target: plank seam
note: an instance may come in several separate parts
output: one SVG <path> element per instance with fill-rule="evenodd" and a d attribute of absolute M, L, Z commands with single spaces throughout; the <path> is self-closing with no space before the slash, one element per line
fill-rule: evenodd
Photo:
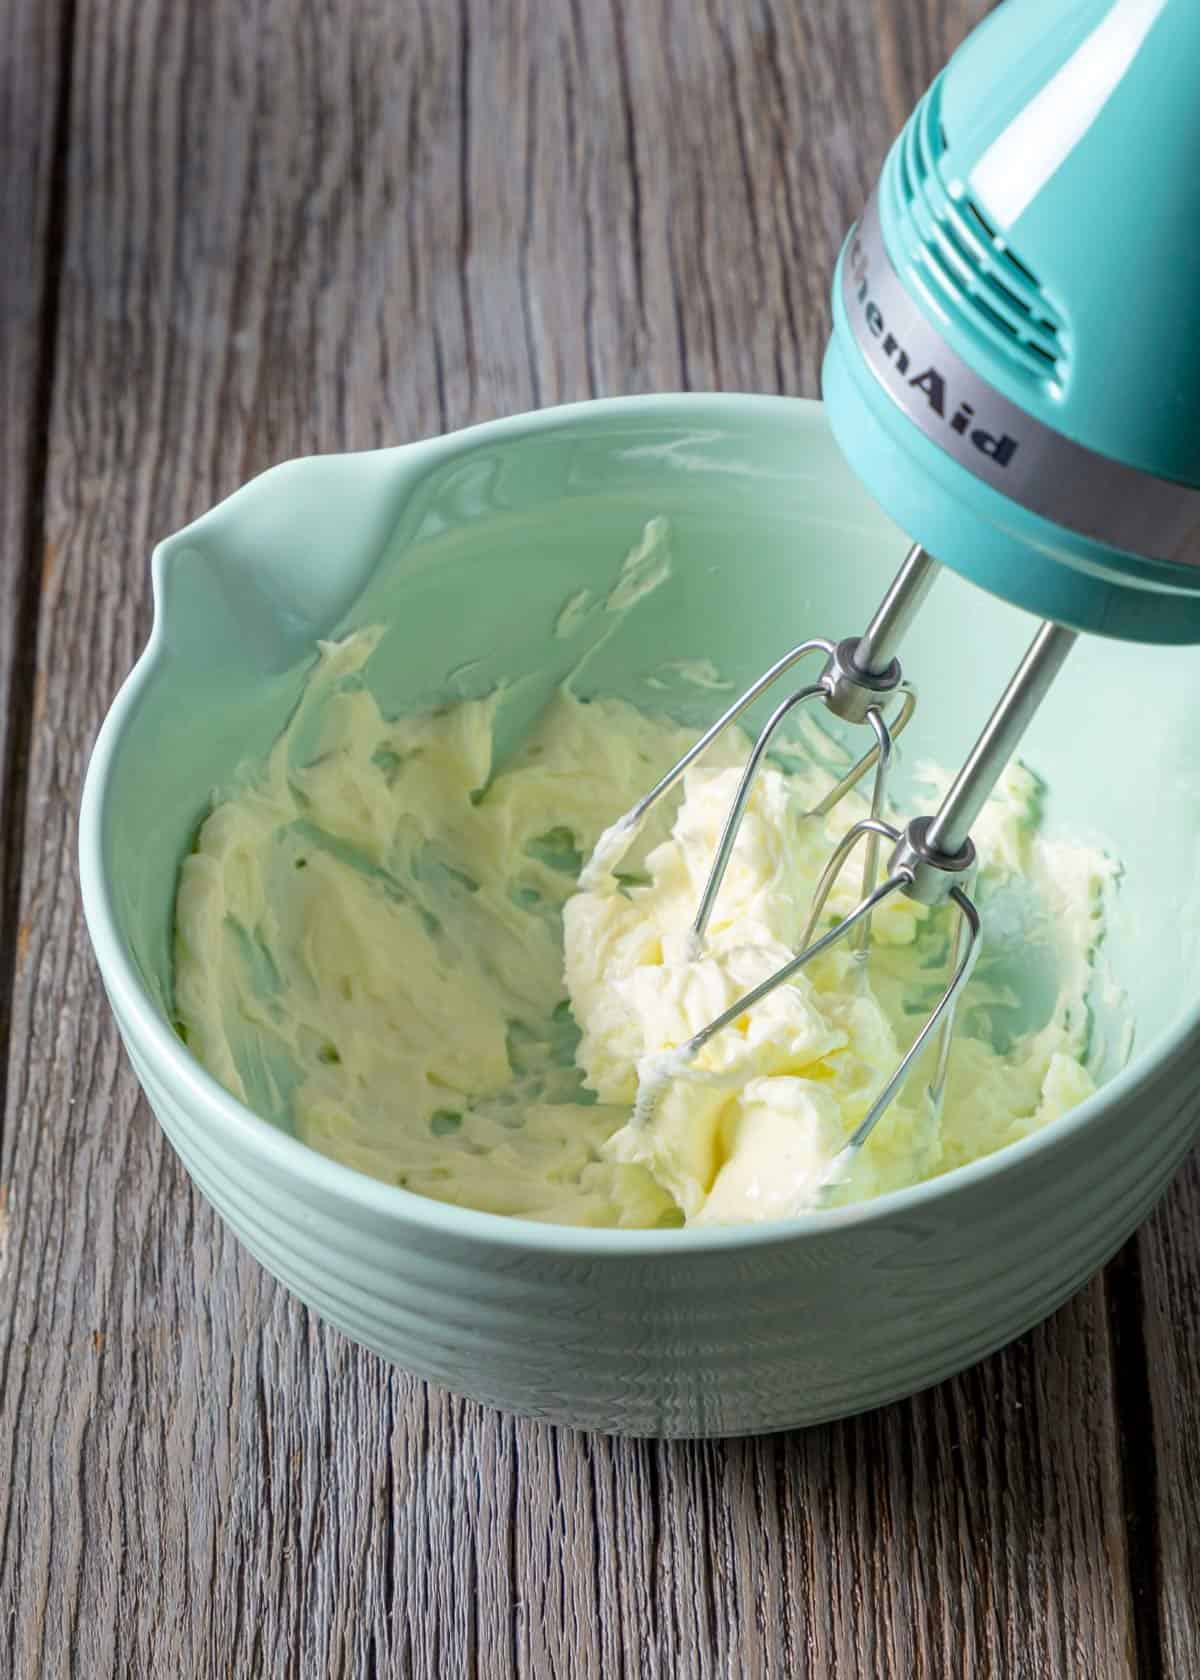
<path fill-rule="evenodd" d="M 1125 1527 L 1128 1582 L 1134 1633 L 1134 1672 L 1144 1680 L 1154 1680 L 1166 1672 L 1163 1632 L 1160 1619 L 1160 1546 L 1153 1407 L 1148 1372 L 1148 1349 L 1144 1331 L 1145 1295 L 1137 1237 L 1127 1242 L 1105 1271 L 1105 1288 L 1112 1355 L 1113 1402 L 1117 1425 L 1121 1501 Z"/>
<path fill-rule="evenodd" d="M 26 508 L 18 554 L 22 572 L 16 596 L 12 667 L 3 700 L 10 722 L 0 774 L 0 999 L 0 1143 L 2 1147 L 10 1094 L 9 1065 L 12 1007 L 19 961 L 19 921 L 23 872 L 22 861 L 38 663 L 38 633 L 43 590 L 43 567 L 40 551 L 44 546 L 50 433 L 65 260 L 67 179 L 76 0 L 64 0 L 58 45 L 59 75 L 51 133 L 51 159 L 48 179 L 44 271 L 30 421 L 32 438 L 26 488 Z"/>

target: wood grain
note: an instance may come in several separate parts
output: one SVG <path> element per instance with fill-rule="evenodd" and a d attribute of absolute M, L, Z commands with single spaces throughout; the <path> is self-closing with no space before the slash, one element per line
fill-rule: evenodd
<path fill-rule="evenodd" d="M 68 13 L 57 0 L 35 9 L 14 0 L 0 0 L 0 417 L 0 766 L 0 1070 L 6 1065 L 12 977 L 27 938 L 19 923 L 20 825 L 28 763 L 29 730 L 35 697 L 35 639 L 41 572 L 53 566 L 53 552 L 42 547 L 43 497 L 60 238 L 51 210 L 61 197 L 61 170 L 64 157 L 63 69 L 68 41 Z M 0 1201 L 0 1276 L 3 1271 L 3 1205 Z"/>
<path fill-rule="evenodd" d="M 1130 1305 L 1141 1333 L 1132 1380 L 1132 1403 L 1126 1407 L 1129 1458 L 1140 1470 L 1141 1524 L 1133 1536 L 1139 1568 L 1135 1580 L 1158 1614 L 1163 1671 L 1171 1675 L 1200 1674 L 1200 1159 L 1193 1155 L 1164 1202 L 1136 1239 L 1136 1294 Z"/>
<path fill-rule="evenodd" d="M 31 727 L 20 909 L 29 943 L 16 972 L 3 1156 L 9 1260 L 0 1333 L 0 1630 L 12 1630 L 15 1675 L 305 1675 L 1122 1676 L 1153 1673 L 1158 1607 L 1133 1595 L 1112 1340 L 1126 1329 L 1101 1281 L 1016 1346 L 928 1396 L 803 1436 L 693 1446 L 615 1442 L 503 1419 L 409 1380 L 324 1327 L 287 1298 L 214 1222 L 163 1143 L 120 1053 L 86 947 L 74 886 L 75 798 L 95 727 L 147 632 L 149 546 L 269 462 L 294 453 L 398 441 L 504 411 L 596 393 L 688 386 L 816 391 L 832 255 L 900 120 L 983 0 L 816 0 L 335 4 L 330 0 L 108 0 L 78 10 L 71 44 L 61 272 L 40 541 L 57 555 L 40 593 L 37 652 L 45 700 Z M 1162 1611 L 1179 1621 L 1171 1650 L 1194 1652 L 1196 1609 L 1164 1566 Z M 1186 1284 L 1196 1255 L 1177 1238 L 1161 1263 Z M 1171 1554 L 1194 1562 L 1183 1488 Z M 1166 1447 L 1173 1399 L 1155 1388 L 1154 1418 Z M 1200 1382 L 1181 1343 L 1169 1368 Z"/>

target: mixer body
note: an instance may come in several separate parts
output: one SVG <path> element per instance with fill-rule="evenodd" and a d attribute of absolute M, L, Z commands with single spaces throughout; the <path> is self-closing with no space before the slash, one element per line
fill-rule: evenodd
<path fill-rule="evenodd" d="M 942 562 L 1007 600 L 1077 629 L 1143 641 L 1200 642 L 1200 168 L 1200 6 L 1193 0 L 1083 0 L 1050 9 L 1040 0 L 1006 0 L 967 40 L 921 100 L 888 154 L 877 187 L 842 249 L 833 286 L 834 328 L 823 371 L 823 391 L 836 437 L 858 476 L 895 519 Z"/>

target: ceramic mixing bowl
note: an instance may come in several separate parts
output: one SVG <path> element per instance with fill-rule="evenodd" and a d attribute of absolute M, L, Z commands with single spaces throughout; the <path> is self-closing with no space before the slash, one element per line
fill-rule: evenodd
<path fill-rule="evenodd" d="M 674 572 L 590 658 L 586 686 L 707 722 L 719 696 L 646 687 L 665 661 L 708 659 L 739 687 L 796 640 L 859 632 L 906 546 L 842 466 L 818 404 L 780 399 L 692 395 L 597 402 L 502 421 L 400 449 L 289 462 L 265 474 L 156 549 L 154 634 L 105 721 L 86 780 L 80 863 L 87 921 L 119 1029 L 152 1107 L 195 1183 L 263 1265 L 346 1334 L 418 1375 L 493 1405 L 593 1429 L 670 1436 L 768 1431 L 859 1411 L 933 1383 L 1005 1343 L 1057 1307 L 1124 1241 L 1160 1194 L 1200 1125 L 1195 837 L 1200 831 L 1200 658 L 1190 652 L 1085 641 L 1073 655 L 1028 737 L 1026 759 L 1047 779 L 1046 828 L 1108 845 L 1126 870 L 1104 952 L 1113 977 L 1095 1009 L 1114 1062 L 1125 1012 L 1137 1024 L 1133 1053 L 1096 1096 L 1040 1134 L 940 1180 L 842 1211 L 754 1227 L 636 1232 L 552 1227 L 440 1205 L 333 1163 L 231 1097 L 194 1061 L 171 1027 L 171 923 L 177 872 L 215 787 L 245 758 L 264 755 L 296 700 L 317 641 L 372 623 L 389 626 L 370 673 L 384 710 L 424 705 L 445 695 L 451 670 L 476 694 L 505 678 L 527 677 L 531 714 L 579 657 L 553 629 L 563 603 L 583 588 L 603 592 L 649 516 L 669 519 Z M 947 576 L 939 580 L 904 655 L 924 694 L 912 731 L 924 753 L 950 765 L 962 756 L 1031 633 L 1024 616 Z"/>

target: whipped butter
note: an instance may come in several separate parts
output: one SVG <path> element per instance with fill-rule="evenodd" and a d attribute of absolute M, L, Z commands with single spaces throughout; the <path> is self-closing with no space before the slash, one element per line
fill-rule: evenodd
<path fill-rule="evenodd" d="M 815 761 L 797 770 L 768 767 L 756 785 L 702 953 L 689 951 L 687 933 L 748 744 L 732 730 L 615 866 L 579 874 L 603 832 L 697 737 L 619 701 L 557 695 L 510 761 L 493 766 L 493 735 L 503 693 L 396 720 L 382 716 L 366 681 L 378 631 L 323 646 L 296 712 L 268 758 L 219 798 L 182 868 L 176 908 L 175 983 L 178 1026 L 196 1057 L 232 1093 L 327 1156 L 423 1195 L 488 1211 L 571 1224 L 643 1226 L 764 1219 L 803 1210 L 945 978 L 950 919 L 896 897 L 874 915 L 870 964 L 836 948 L 709 1043 L 694 1065 L 678 1066 L 678 1045 L 791 955 L 832 838 L 865 807 L 851 798 L 827 821 L 805 815 L 834 778 Z M 1100 855 L 1038 837 L 1034 779 L 1013 765 L 977 826 L 983 905 L 995 904 L 990 947 L 961 1012 L 941 1126 L 933 1125 L 918 1077 L 887 1112 L 855 1165 L 845 1194 L 859 1199 L 942 1172 L 1036 1129 L 1088 1094 L 1086 995 L 1108 867 Z M 1054 985 L 1031 1031 L 993 947 L 1009 940 L 1051 968 Z M 641 1070 L 668 1072 L 647 1123 L 631 1119 Z M 828 905 L 831 916 L 854 903 L 855 863 Z M 648 550 L 624 579 L 637 592 L 659 563 Z M 570 632 L 587 605 L 576 603 L 564 624 Z"/>

